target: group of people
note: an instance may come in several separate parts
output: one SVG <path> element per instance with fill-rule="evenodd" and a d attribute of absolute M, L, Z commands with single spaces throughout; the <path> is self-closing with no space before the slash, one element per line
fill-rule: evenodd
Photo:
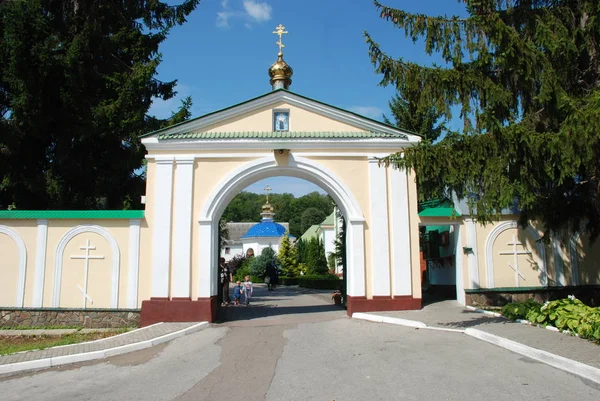
<path fill-rule="evenodd" d="M 232 276 L 231 272 L 225 263 L 225 259 L 221 257 L 220 264 L 221 304 L 223 307 L 232 303 L 237 306 L 241 304 L 242 296 L 244 297 L 244 305 L 249 306 L 253 293 L 253 284 L 249 276 L 245 276 L 243 283 L 238 280 L 233 288 L 233 302 L 231 299 L 229 293 L 229 287 Z"/>

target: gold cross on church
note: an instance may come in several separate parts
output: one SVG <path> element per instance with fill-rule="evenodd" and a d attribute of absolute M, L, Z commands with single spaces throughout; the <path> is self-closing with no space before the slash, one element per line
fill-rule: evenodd
<path fill-rule="evenodd" d="M 264 190 L 266 193 L 266 197 L 267 201 L 265 202 L 269 203 L 269 194 L 272 190 L 272 189 L 268 184 L 264 189 Z"/>
<path fill-rule="evenodd" d="M 277 34 L 279 37 L 279 41 L 275 43 L 279 46 L 279 55 L 283 55 L 282 50 L 285 46 L 282 42 L 282 37 L 284 34 L 288 34 L 288 31 L 285 31 L 285 27 L 281 24 L 279 24 L 273 32 L 273 34 Z"/>

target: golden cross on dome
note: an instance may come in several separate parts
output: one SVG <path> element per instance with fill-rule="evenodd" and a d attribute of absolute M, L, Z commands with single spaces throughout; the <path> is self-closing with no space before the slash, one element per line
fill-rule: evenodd
<path fill-rule="evenodd" d="M 269 194 L 272 190 L 272 189 L 268 184 L 264 189 L 266 193 L 266 199 L 267 199 L 266 203 L 269 203 Z"/>
<path fill-rule="evenodd" d="M 288 31 L 285 31 L 285 27 L 281 24 L 279 24 L 273 32 L 273 34 L 277 34 L 279 37 L 279 41 L 275 43 L 279 46 L 279 55 L 283 55 L 282 50 L 285 46 L 282 42 L 282 37 L 284 34 L 288 34 Z"/>

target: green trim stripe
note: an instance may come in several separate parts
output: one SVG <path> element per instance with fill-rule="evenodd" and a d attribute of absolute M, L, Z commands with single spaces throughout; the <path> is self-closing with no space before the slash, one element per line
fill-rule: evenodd
<path fill-rule="evenodd" d="M 58 210 L 44 210 L 40 211 L 28 210 L 5 210 L 0 212 L 0 219 L 143 219 L 145 214 L 145 210 Z"/>
<path fill-rule="evenodd" d="M 421 217 L 459 217 L 462 215 L 452 207 L 435 207 L 433 208 L 426 208 L 417 214 Z"/>
<path fill-rule="evenodd" d="M 379 133 L 362 131 L 328 132 L 288 131 L 267 132 L 255 131 L 244 131 L 242 132 L 193 132 L 183 133 L 161 134 L 157 137 L 161 140 L 190 139 L 210 140 L 223 139 L 256 139 L 260 140 L 265 139 L 338 139 L 342 138 L 355 139 L 388 138 L 406 139 L 406 135 L 400 134 Z"/>

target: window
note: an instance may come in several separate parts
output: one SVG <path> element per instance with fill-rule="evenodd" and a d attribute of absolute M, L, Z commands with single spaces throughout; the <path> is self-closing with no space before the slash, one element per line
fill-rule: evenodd
<path fill-rule="evenodd" d="M 231 248 L 227 247 L 225 249 L 225 254 L 229 255 L 230 253 L 230 249 Z"/>
<path fill-rule="evenodd" d="M 273 121 L 274 131 L 289 131 L 289 110 L 274 110 L 273 115 Z"/>

